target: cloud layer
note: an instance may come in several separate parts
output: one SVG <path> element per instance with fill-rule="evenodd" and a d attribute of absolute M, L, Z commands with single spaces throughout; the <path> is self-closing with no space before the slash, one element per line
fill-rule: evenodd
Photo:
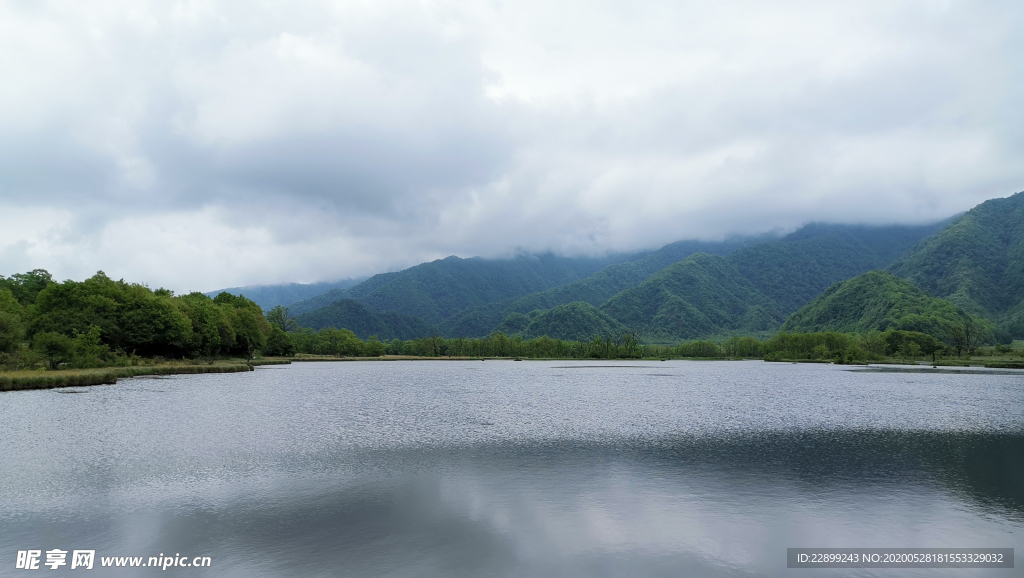
<path fill-rule="evenodd" d="M 1024 190 L 1024 60 L 1024 9 L 1017 3 L 633 2 L 334 2 L 184 1 L 175 3 L 115 0 L 89 3 L 0 1 L 0 213 L 0 274 L 46 266 L 59 277 L 83 278 L 96 271 L 184 291 L 254 283 L 324 280 L 380 272 L 451 254 L 497 256 L 518 250 L 587 253 L 657 246 L 674 240 L 792 228 L 811 220 L 843 222 L 920 222 L 947 216 L 989 198 Z"/>

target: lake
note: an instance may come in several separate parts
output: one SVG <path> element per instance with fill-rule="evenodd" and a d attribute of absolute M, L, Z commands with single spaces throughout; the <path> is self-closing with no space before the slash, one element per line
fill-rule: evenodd
<path fill-rule="evenodd" d="M 674 576 L 1021 576 L 1023 563 L 1012 569 L 786 569 L 787 547 L 1011 547 L 1024 555 L 1024 374 L 874 373 L 834 365 L 745 362 L 643 361 L 592 362 L 488 360 L 313 363 L 260 367 L 255 372 L 123 379 L 117 385 L 0 393 L 0 575 L 22 575 L 15 567 L 18 550 L 83 550 L 96 550 L 93 576 L 150 575 L 159 569 L 101 567 L 101 557 L 210 557 L 210 567 L 167 568 L 169 574 L 185 576 L 490 576 L 507 577 Z M 57 575 L 70 573 L 71 552 Z"/>

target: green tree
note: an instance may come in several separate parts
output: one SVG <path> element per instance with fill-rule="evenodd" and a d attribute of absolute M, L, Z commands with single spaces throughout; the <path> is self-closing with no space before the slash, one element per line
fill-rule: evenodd
<path fill-rule="evenodd" d="M 372 335 L 367 338 L 364 349 L 365 355 L 372 357 L 378 357 L 384 355 L 388 347 L 378 339 L 376 335 Z"/>
<path fill-rule="evenodd" d="M 11 291 L 5 288 L 0 288 L 0 362 L 5 364 L 13 363 L 16 369 L 22 342 L 25 336 L 25 328 L 22 319 L 23 310 Z"/>
<path fill-rule="evenodd" d="M 296 349 L 289 333 L 284 332 L 280 327 L 273 325 L 262 353 L 269 356 L 289 356 L 294 355 Z"/>
<path fill-rule="evenodd" d="M 298 323 L 289 313 L 289 309 L 278 304 L 266 314 L 267 320 L 273 325 L 285 332 L 291 332 L 298 329 Z"/>
<path fill-rule="evenodd" d="M 230 313 L 230 320 L 235 333 L 235 349 L 246 354 L 247 358 L 251 360 L 257 350 L 263 349 L 271 332 L 271 327 L 269 323 L 262 315 L 248 308 L 231 308 Z"/>
<path fill-rule="evenodd" d="M 189 318 L 192 331 L 188 346 L 190 352 L 212 364 L 220 352 L 222 347 L 230 347 L 234 345 L 234 331 L 220 307 L 207 296 L 200 293 L 193 292 L 177 299 L 183 313 Z"/>
<path fill-rule="evenodd" d="M 0 277 L 0 289 L 6 288 L 11 291 L 17 301 L 23 305 L 29 305 L 34 304 L 37 294 L 53 282 L 51 274 L 43 269 L 36 269 L 27 273 L 15 274 L 8 278 Z"/>
<path fill-rule="evenodd" d="M 110 353 L 109 347 L 101 342 L 100 328 L 96 326 L 91 326 L 88 331 L 77 334 L 71 341 L 71 357 L 69 361 L 74 367 L 100 367 L 107 361 Z"/>
<path fill-rule="evenodd" d="M 73 340 L 67 336 L 56 332 L 40 332 L 33 337 L 32 344 L 32 349 L 45 359 L 50 369 L 58 369 L 60 365 L 71 361 L 73 357 Z"/>

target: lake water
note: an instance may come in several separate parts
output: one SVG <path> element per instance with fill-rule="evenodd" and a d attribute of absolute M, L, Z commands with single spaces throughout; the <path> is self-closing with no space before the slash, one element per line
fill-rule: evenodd
<path fill-rule="evenodd" d="M 826 570 L 786 569 L 786 547 L 1011 547 L 1024 556 L 1024 375 L 932 374 L 852 371 L 841 366 L 752 362 L 668 362 L 410 361 L 397 362 L 307 363 L 259 368 L 251 373 L 126 379 L 113 386 L 0 393 L 0 575 L 23 575 L 15 567 L 17 550 L 96 549 L 94 576 L 153 575 L 158 569 L 100 568 L 101 556 L 211 556 L 209 568 L 168 568 L 166 573 L 184 576 L 496 576 L 500 577 L 683 576 L 1022 576 L 1024 562 L 1012 569 Z M 74 574 L 69 565 L 42 575 Z"/>

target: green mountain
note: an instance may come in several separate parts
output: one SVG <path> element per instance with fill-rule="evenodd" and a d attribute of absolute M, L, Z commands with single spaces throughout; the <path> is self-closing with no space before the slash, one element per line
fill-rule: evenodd
<path fill-rule="evenodd" d="M 342 281 L 307 284 L 294 283 L 273 285 L 259 285 L 228 288 L 206 293 L 206 295 L 212 298 L 223 292 L 239 296 L 244 296 L 258 304 L 263 310 L 268 311 L 278 305 L 287 306 L 300 301 L 306 300 L 333 290 L 341 291 L 360 283 L 364 279 L 347 279 Z"/>
<path fill-rule="evenodd" d="M 495 330 L 511 335 L 519 335 L 527 339 L 544 336 L 562 340 L 590 340 L 593 336 L 617 337 L 627 331 L 626 327 L 591 305 L 583 302 L 574 302 L 542 311 L 538 310 L 525 314 L 514 312 L 507 316 Z"/>
<path fill-rule="evenodd" d="M 833 284 L 871 270 L 884 268 L 920 242 L 948 225 L 947 221 L 919 226 L 886 226 L 810 224 L 774 243 L 766 243 L 739 251 L 729 256 L 729 260 L 738 270 L 760 293 L 778 303 L 785 315 L 795 311 Z"/>
<path fill-rule="evenodd" d="M 334 290 L 291 306 L 292 313 L 303 314 L 304 325 L 321 326 L 338 323 L 334 316 L 328 321 L 316 319 L 332 313 L 323 307 L 342 299 L 356 300 L 372 312 L 393 311 L 417 317 L 451 337 L 479 337 L 498 330 L 529 336 L 547 325 L 532 325 L 547 312 L 571 303 L 584 303 L 598 309 L 624 327 L 640 331 L 648 340 L 669 341 L 733 333 L 753 333 L 773 331 L 791 314 L 833 284 L 886 265 L 946 224 L 940 223 L 922 226 L 865 226 L 810 224 L 783 238 L 739 238 L 720 243 L 689 241 L 674 243 L 656 251 L 604 259 L 566 258 L 547 255 L 498 260 L 449 258 L 374 277 L 347 290 Z M 609 330 L 608 321 L 596 322 L 592 314 L 577 307 L 558 311 L 559 318 L 579 328 Z M 589 339 L 582 329 L 565 332 L 551 328 L 574 339 Z M 574 315 L 583 317 L 578 323 L 570 320 Z"/>
<path fill-rule="evenodd" d="M 315 329 L 331 328 L 352 330 L 361 340 L 375 334 L 380 340 L 388 341 L 394 339 L 407 340 L 439 333 L 436 328 L 417 317 L 392 311 L 384 312 L 371 311 L 359 302 L 351 299 L 344 299 L 333 303 L 314 312 L 303 314 L 296 317 L 299 326 Z"/>
<path fill-rule="evenodd" d="M 893 274 L 908 279 L 935 296 L 945 298 L 968 311 L 991 319 L 1016 338 L 1024 338 L 1024 231 L 1024 191 L 1006 198 L 994 199 L 981 203 L 934 236 L 925 240 L 894 262 L 888 269 Z"/>
<path fill-rule="evenodd" d="M 665 269 L 635 288 L 623 291 L 601 306 L 602 310 L 629 327 L 637 329 L 649 340 L 669 341 L 735 333 L 751 333 L 773 331 L 793 312 L 833 284 L 873 269 L 881 268 L 945 224 L 938 223 L 922 226 L 875 226 L 810 224 L 779 240 L 738 250 L 725 257 L 696 256 Z"/>
<path fill-rule="evenodd" d="M 845 333 L 876 330 L 883 331 L 890 328 L 927 333 L 943 340 L 947 335 L 948 328 L 960 324 L 957 306 L 948 300 L 932 297 L 909 281 L 881 271 L 871 271 L 848 280 L 834 284 L 823 293 L 789 317 L 780 329 L 790 332 L 806 332 L 833 331 Z"/>
<path fill-rule="evenodd" d="M 672 243 L 652 252 L 640 254 L 624 262 L 610 265 L 582 280 L 527 295 L 461 311 L 442 325 L 450 336 L 474 337 L 487 335 L 504 319 L 511 313 L 528 313 L 535 310 L 543 310 L 574 302 L 585 302 L 597 307 L 619 292 L 638 285 L 655 272 L 698 252 L 720 255 L 727 255 L 741 248 L 775 239 L 769 236 L 754 237 L 738 237 L 719 242 L 683 241 Z"/>
<path fill-rule="evenodd" d="M 541 255 L 526 255 L 508 259 L 459 258 L 454 256 L 415 266 L 399 272 L 377 275 L 347 290 L 335 290 L 309 300 L 293 304 L 290 308 L 294 313 L 309 313 L 339 299 L 355 299 L 374 311 L 395 311 L 419 317 L 430 323 L 437 324 L 468 308 L 481 306 L 567 284 L 587 277 L 610 264 L 624 260 L 631 255 L 614 255 L 600 258 L 582 257 L 571 258 L 545 254 Z"/>
<path fill-rule="evenodd" d="M 602 305 L 601 310 L 624 325 L 641 332 L 647 339 L 656 340 L 690 339 L 733 331 L 763 331 L 775 328 L 784 320 L 784 314 L 779 304 L 761 294 L 757 290 L 727 258 L 700 253 L 663 269 L 636 287 L 619 293 Z"/>

